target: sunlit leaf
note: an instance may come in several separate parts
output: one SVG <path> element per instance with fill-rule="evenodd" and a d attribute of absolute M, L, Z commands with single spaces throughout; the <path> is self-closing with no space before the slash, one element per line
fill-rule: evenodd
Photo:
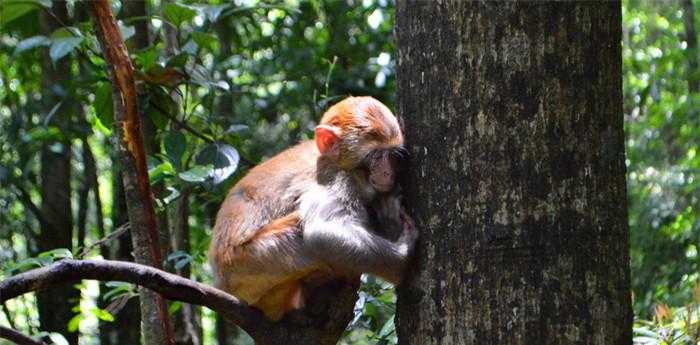
<path fill-rule="evenodd" d="M 98 83 L 95 92 L 95 101 L 93 105 L 95 109 L 95 113 L 98 118 L 103 125 L 111 129 L 114 120 L 113 115 L 112 86 L 110 83 L 102 82 L 103 83 Z"/>
<path fill-rule="evenodd" d="M 392 316 L 383 326 L 378 334 L 378 337 L 383 338 L 387 337 L 395 331 L 395 327 L 394 316 Z"/>
<path fill-rule="evenodd" d="M 183 180 L 189 182 L 197 183 L 198 182 L 202 182 L 206 181 L 208 177 L 209 177 L 213 170 L 213 165 L 209 164 L 210 165 L 199 165 L 192 168 L 184 172 L 179 173 L 179 177 Z"/>
<path fill-rule="evenodd" d="M 177 27 L 181 27 L 182 23 L 187 22 L 193 19 L 198 13 L 193 9 L 179 4 L 173 3 L 166 3 L 164 7 L 164 14 L 167 20 Z"/>
<path fill-rule="evenodd" d="M 68 54 L 81 44 L 84 38 L 80 37 L 69 37 L 65 38 L 57 38 L 52 40 L 52 42 L 49 54 L 53 62 L 55 62 L 61 58 Z"/>
<path fill-rule="evenodd" d="M 108 322 L 112 322 L 116 319 L 115 318 L 109 311 L 102 309 L 96 307 L 91 309 L 91 312 L 100 320 Z"/>
<path fill-rule="evenodd" d="M 220 183 L 233 174 L 236 170 L 240 161 L 240 156 L 237 150 L 230 145 L 218 143 L 207 145 L 198 155 L 196 160 L 198 164 L 212 164 L 214 168 L 212 172 L 213 183 L 216 184 Z"/>
<path fill-rule="evenodd" d="M 136 31 L 134 26 L 131 26 L 125 25 L 120 21 L 118 25 L 119 25 L 119 29 L 123 39 L 125 41 L 134 36 Z"/>
<path fill-rule="evenodd" d="M 228 5 L 205 5 L 200 7 L 203 12 L 209 21 L 213 22 L 217 21 L 222 11 L 228 7 Z"/>
<path fill-rule="evenodd" d="M 69 343 L 62 334 L 56 332 L 52 332 L 48 335 L 51 341 L 54 345 L 69 345 Z"/>
<path fill-rule="evenodd" d="M 74 332 L 78 331 L 81 322 L 83 317 L 81 313 L 78 313 L 78 314 L 72 317 L 69 321 L 67 327 L 69 332 Z"/>
<path fill-rule="evenodd" d="M 51 44 L 51 40 L 45 36 L 41 35 L 37 35 L 39 36 L 34 36 L 23 40 L 18 43 L 15 49 L 14 53 L 16 54 L 41 46 L 48 46 Z"/>

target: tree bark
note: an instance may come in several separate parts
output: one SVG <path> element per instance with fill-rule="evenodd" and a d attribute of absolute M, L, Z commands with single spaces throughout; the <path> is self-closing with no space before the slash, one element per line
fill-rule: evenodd
<path fill-rule="evenodd" d="M 53 63 L 46 48 L 43 66 L 43 105 L 45 110 L 44 119 L 49 125 L 58 127 L 65 136 L 64 140 L 45 142 L 41 151 L 41 216 L 45 219 L 37 239 L 38 251 L 42 252 L 57 248 L 66 248 L 72 251 L 72 240 L 73 222 L 71 204 L 71 146 L 69 131 L 71 118 L 76 112 L 75 101 L 66 98 L 65 92 L 70 89 L 71 75 L 71 63 L 69 55 Z M 63 333 L 70 344 L 78 344 L 78 334 L 67 332 L 67 322 L 76 314 L 70 310 L 79 302 L 80 292 L 71 286 L 63 286 L 56 289 L 37 294 L 37 306 L 42 331 Z M 51 10 L 53 15 L 43 13 L 43 28 L 46 36 L 50 36 L 52 32 L 64 25 L 70 25 L 65 1 L 53 0 Z"/>
<path fill-rule="evenodd" d="M 148 177 L 137 95 L 134 79 L 133 68 L 125 45 L 111 10 L 110 3 L 105 0 L 96 0 L 91 2 L 97 35 L 112 78 L 116 136 L 118 140 L 118 150 L 124 170 L 123 175 L 135 260 L 140 263 L 158 268 L 162 267 L 162 262 L 157 224 Z M 141 289 L 140 296 L 142 335 L 146 344 L 173 344 L 172 332 L 165 302 L 161 296 L 149 290 Z"/>
<path fill-rule="evenodd" d="M 413 159 L 405 184 L 405 198 L 422 232 L 410 278 L 400 289 L 397 310 L 397 327 L 400 344 L 631 344 L 630 281 L 621 80 L 621 2 L 549 2 L 403 1 L 397 3 L 397 112 L 405 118 L 406 134 Z"/>
<path fill-rule="evenodd" d="M 330 345 L 336 343 L 352 316 L 352 310 L 356 297 L 357 285 L 333 282 L 312 291 L 314 298 L 303 311 L 293 313 L 279 322 L 268 321 L 259 310 L 247 306 L 225 292 L 209 286 L 149 266 L 126 262 L 103 260 L 79 260 L 65 259 L 48 266 L 28 271 L 11 277 L 0 282 L 0 303 L 32 291 L 44 291 L 64 285 L 76 283 L 84 279 L 93 279 L 105 281 L 121 281 L 136 284 L 152 290 L 169 299 L 206 306 L 243 328 L 255 339 L 257 345 L 279 344 L 302 345 Z"/>
<path fill-rule="evenodd" d="M 116 313 L 114 322 L 100 322 L 99 328 L 101 345 L 139 344 L 141 336 L 141 316 L 139 302 L 137 299 L 133 298 L 127 301 L 120 310 Z M 128 222 L 128 217 L 121 171 L 123 170 L 116 157 L 112 157 L 113 164 L 112 175 L 112 225 L 111 232 L 115 231 Z M 111 246 L 102 250 L 102 257 L 125 261 L 134 261 L 132 254 L 132 242 L 130 232 L 116 239 L 116 246 Z M 111 301 L 100 299 L 99 304 L 101 308 L 107 308 Z M 100 295 L 102 296 L 110 289 L 104 284 L 100 284 Z"/>

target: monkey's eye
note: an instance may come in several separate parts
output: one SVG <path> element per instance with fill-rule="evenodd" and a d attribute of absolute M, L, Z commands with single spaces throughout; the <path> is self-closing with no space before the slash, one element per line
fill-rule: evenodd
<path fill-rule="evenodd" d="M 406 148 L 402 147 L 396 147 L 398 148 L 391 149 L 390 156 L 392 160 L 395 164 L 398 171 L 400 171 L 404 169 L 408 163 L 410 156 L 409 152 Z"/>

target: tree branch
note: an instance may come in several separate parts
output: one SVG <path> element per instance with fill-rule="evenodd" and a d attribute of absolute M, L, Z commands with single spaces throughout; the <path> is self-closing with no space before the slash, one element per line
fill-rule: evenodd
<path fill-rule="evenodd" d="M 43 341 L 39 341 L 27 335 L 21 333 L 13 329 L 0 326 L 0 337 L 11 341 L 19 345 L 47 345 Z"/>
<path fill-rule="evenodd" d="M 218 313 L 239 326 L 252 335 L 258 334 L 274 327 L 273 323 L 265 318 L 263 314 L 256 309 L 246 306 L 233 296 L 213 287 L 151 267 L 134 263 L 110 260 L 78 260 L 66 259 L 45 267 L 28 271 L 8 278 L 0 283 L 0 303 L 29 292 L 53 288 L 60 284 L 72 284 L 84 279 L 90 279 L 104 281 L 119 281 L 132 283 L 152 290 L 171 300 L 175 300 L 205 306 Z"/>

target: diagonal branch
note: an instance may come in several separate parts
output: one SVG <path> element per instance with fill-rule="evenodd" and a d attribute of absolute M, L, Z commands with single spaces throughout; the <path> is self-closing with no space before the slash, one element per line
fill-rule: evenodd
<path fill-rule="evenodd" d="M 0 326 L 0 338 L 9 340 L 19 345 L 47 345 L 43 341 L 39 341 L 27 335 L 21 333 L 13 329 L 5 327 Z"/>
<path fill-rule="evenodd" d="M 84 279 L 90 279 L 104 281 L 121 281 L 136 284 L 154 291 L 169 299 L 208 307 L 242 328 L 250 334 L 258 334 L 262 331 L 274 327 L 271 322 L 267 320 L 261 312 L 256 309 L 246 306 L 233 296 L 213 287 L 148 266 L 128 262 L 109 260 L 78 260 L 66 259 L 45 267 L 33 270 L 10 277 L 0 282 L 0 303 L 29 292 L 53 288 L 58 284 L 72 284 Z"/>

